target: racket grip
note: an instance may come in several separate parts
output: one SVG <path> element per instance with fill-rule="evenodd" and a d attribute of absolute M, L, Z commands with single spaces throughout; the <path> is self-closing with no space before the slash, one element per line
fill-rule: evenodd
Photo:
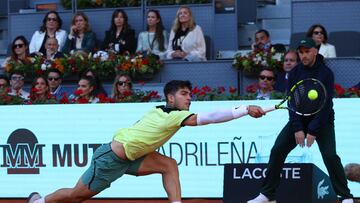
<path fill-rule="evenodd" d="M 272 107 L 266 107 L 262 109 L 265 111 L 265 113 L 273 111 L 276 109 L 275 106 L 270 106 Z"/>

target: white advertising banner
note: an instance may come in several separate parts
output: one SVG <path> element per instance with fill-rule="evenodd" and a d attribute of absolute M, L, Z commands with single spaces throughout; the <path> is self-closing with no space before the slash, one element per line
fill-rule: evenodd
<path fill-rule="evenodd" d="M 0 180 L 0 198 L 12 198 L 27 197 L 30 192 L 37 191 L 44 195 L 61 188 L 74 186 L 81 175 L 89 166 L 93 152 L 101 144 L 110 142 L 114 133 L 117 129 L 130 126 L 138 120 L 147 111 L 154 106 L 165 103 L 126 103 L 120 104 L 49 105 L 0 106 Z M 269 113 L 263 118 L 255 119 L 248 116 L 226 123 L 194 127 L 184 127 L 158 151 L 177 160 L 179 167 L 183 197 L 198 197 L 221 198 L 223 194 L 223 165 L 227 163 L 256 163 L 267 162 L 269 153 L 277 135 L 288 120 L 288 112 L 283 110 L 279 110 Z M 337 151 L 344 165 L 351 162 L 360 163 L 360 141 L 358 137 L 360 130 L 360 99 L 335 99 Z M 151 175 L 143 177 L 137 177 L 125 175 L 113 183 L 111 187 L 101 193 L 96 197 L 127 198 L 161 198 L 166 197 L 160 175 Z M 228 101 L 206 102 L 192 102 L 191 111 L 195 113 L 243 104 L 256 104 L 264 107 L 280 101 Z M 317 145 L 307 149 L 296 148 L 288 157 L 287 162 L 313 162 L 326 173 Z M 351 190 L 355 196 L 360 196 L 360 185 L 356 183 L 349 183 Z"/>

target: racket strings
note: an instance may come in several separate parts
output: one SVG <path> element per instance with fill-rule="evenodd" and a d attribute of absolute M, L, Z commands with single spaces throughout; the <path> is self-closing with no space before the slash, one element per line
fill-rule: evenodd
<path fill-rule="evenodd" d="M 300 84 L 293 90 L 288 103 L 288 106 L 293 109 L 297 112 L 299 112 L 302 114 L 313 114 L 317 112 L 321 109 L 324 104 L 326 100 L 326 93 L 324 88 L 321 83 L 311 80 L 306 80 Z M 315 90 L 317 94 L 317 98 L 310 98 L 308 95 L 310 90 Z"/>

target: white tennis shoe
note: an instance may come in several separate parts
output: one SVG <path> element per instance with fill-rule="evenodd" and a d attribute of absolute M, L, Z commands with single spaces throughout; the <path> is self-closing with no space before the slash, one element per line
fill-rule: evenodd
<path fill-rule="evenodd" d="M 247 203 L 276 203 L 275 199 L 274 201 L 269 201 L 269 199 L 264 195 L 260 193 L 257 197 L 251 200 L 247 201 Z"/>
<path fill-rule="evenodd" d="M 27 200 L 27 203 L 33 203 L 37 200 L 42 198 L 41 197 L 39 193 L 35 192 L 34 192 L 30 194 Z"/>
<path fill-rule="evenodd" d="M 354 203 L 354 200 L 352 199 L 345 199 L 341 202 L 344 203 Z"/>

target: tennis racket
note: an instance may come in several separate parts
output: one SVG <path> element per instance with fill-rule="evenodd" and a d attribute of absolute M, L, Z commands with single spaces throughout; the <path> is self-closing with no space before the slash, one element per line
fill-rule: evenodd
<path fill-rule="evenodd" d="M 295 85 L 294 84 L 283 100 L 277 105 L 265 108 L 264 109 L 265 112 L 270 112 L 277 109 L 286 109 L 291 111 L 299 115 L 304 116 L 310 116 L 320 112 L 325 105 L 327 97 L 326 89 L 322 82 L 316 79 L 312 78 L 309 78 L 298 81 Z M 283 106 L 286 102 L 288 106 Z"/>

